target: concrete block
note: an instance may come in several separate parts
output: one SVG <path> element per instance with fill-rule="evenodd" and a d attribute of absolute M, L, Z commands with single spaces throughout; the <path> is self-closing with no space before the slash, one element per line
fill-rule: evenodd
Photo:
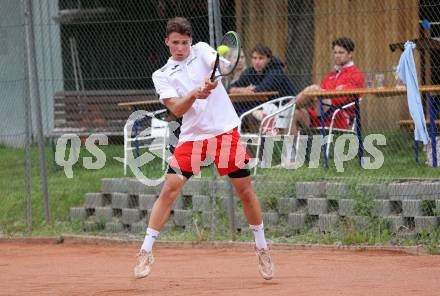
<path fill-rule="evenodd" d="M 122 213 L 121 222 L 124 224 L 132 224 L 141 220 L 141 211 L 138 209 L 122 209 Z"/>
<path fill-rule="evenodd" d="M 391 215 L 392 211 L 392 206 L 390 201 L 388 200 L 375 200 L 375 203 L 374 214 L 380 217 L 385 217 Z"/>
<path fill-rule="evenodd" d="M 84 206 L 86 209 L 91 208 L 102 207 L 106 205 L 107 204 L 107 200 L 105 196 L 101 193 L 86 193 L 85 196 L 85 202 Z"/>
<path fill-rule="evenodd" d="M 297 182 L 296 185 L 296 197 L 299 198 L 320 197 L 321 197 L 325 196 L 326 190 L 326 183 L 324 182 Z"/>
<path fill-rule="evenodd" d="M 395 233 L 399 231 L 404 225 L 405 227 L 405 222 L 403 217 L 399 215 L 400 216 L 389 216 L 384 219 L 386 221 L 389 223 L 389 227 L 391 231 Z"/>
<path fill-rule="evenodd" d="M 308 202 L 307 206 L 307 210 L 309 215 L 319 215 L 328 213 L 328 203 L 327 199 L 323 198 L 308 198 L 307 202 Z"/>
<path fill-rule="evenodd" d="M 102 224 L 99 223 L 94 220 L 88 220 L 83 222 L 83 230 L 86 232 L 91 232 L 98 231 L 103 229 Z"/>
<path fill-rule="evenodd" d="M 139 197 L 139 209 L 142 210 L 151 210 L 156 200 L 156 195 L 154 194 L 140 194 Z"/>
<path fill-rule="evenodd" d="M 205 180 L 202 178 L 192 178 L 188 181 L 187 181 L 182 190 L 182 195 L 191 195 L 189 196 L 196 195 L 206 195 L 210 194 L 209 189 L 209 183 Z"/>
<path fill-rule="evenodd" d="M 85 208 L 77 207 L 72 207 L 74 208 L 70 208 L 70 217 L 71 221 L 82 221 L 86 220 L 87 217 L 87 213 Z"/>
<path fill-rule="evenodd" d="M 130 231 L 131 233 L 142 234 L 140 233 L 144 234 L 146 233 L 147 225 L 144 221 L 138 221 L 140 222 L 132 223 L 130 227 Z"/>
<path fill-rule="evenodd" d="M 172 206 L 172 210 L 184 209 L 184 201 L 182 196 L 178 196 Z"/>
<path fill-rule="evenodd" d="M 236 211 L 235 213 L 236 225 L 237 229 L 248 229 L 249 227 L 249 225 L 245 216 L 244 217 L 244 213 L 241 211 Z"/>
<path fill-rule="evenodd" d="M 354 200 L 350 199 L 340 199 L 339 201 L 339 205 L 338 214 L 341 216 L 354 216 L 355 212 L 354 211 Z"/>
<path fill-rule="evenodd" d="M 163 185 L 162 183 L 158 185 L 153 186 L 149 186 L 136 179 L 133 178 L 128 181 L 128 188 L 127 192 L 131 194 L 151 194 L 158 195 Z"/>
<path fill-rule="evenodd" d="M 96 207 L 95 210 L 95 215 L 98 220 L 104 222 L 111 220 L 113 215 L 113 209 L 110 207 Z"/>
<path fill-rule="evenodd" d="M 230 188 L 228 187 L 232 186 L 229 182 L 228 180 L 217 180 L 217 183 L 211 182 L 208 185 L 202 184 L 199 195 L 200 194 L 207 195 L 209 196 L 214 191 L 216 196 L 229 196 L 230 192 Z M 202 192 L 206 192 L 207 193 L 202 193 Z"/>
<path fill-rule="evenodd" d="M 422 200 L 436 200 L 440 199 L 440 182 L 422 182 L 423 190 Z M 440 150 L 439 147 L 438 150 Z"/>
<path fill-rule="evenodd" d="M 230 197 L 228 196 L 223 196 L 219 198 L 218 206 L 222 209 L 226 211 L 227 213 L 229 210 L 229 203 Z M 233 201 L 233 205 L 234 209 L 237 209 L 239 206 L 239 201 L 238 197 L 234 197 Z"/>
<path fill-rule="evenodd" d="M 210 211 L 212 208 L 211 204 L 211 200 L 210 196 L 202 195 L 193 195 L 192 198 L 192 207 L 193 211 Z"/>
<path fill-rule="evenodd" d="M 293 230 L 300 230 L 304 229 L 307 215 L 303 213 L 290 213 L 288 216 L 288 223 L 289 227 Z"/>
<path fill-rule="evenodd" d="M 388 188 L 390 197 L 390 199 L 399 199 L 404 200 L 406 199 L 415 200 L 419 199 L 430 200 L 440 199 L 440 182 L 430 182 L 426 181 L 424 182 L 420 182 L 412 181 L 414 182 L 393 183 L 389 184 Z"/>
<path fill-rule="evenodd" d="M 190 226 L 192 223 L 192 212 L 188 210 L 184 210 L 176 209 L 173 213 L 173 220 L 176 226 Z"/>
<path fill-rule="evenodd" d="M 277 225 L 279 221 L 279 217 L 278 213 L 274 212 L 263 212 L 262 215 L 263 220 L 264 224 L 265 225 L 269 226 L 273 226 Z"/>
<path fill-rule="evenodd" d="M 349 197 L 349 189 L 350 189 L 348 184 L 340 183 L 327 183 L 326 186 L 326 191 L 327 199 L 343 199 Z"/>
<path fill-rule="evenodd" d="M 430 233 L 431 232 L 435 230 L 439 225 L 438 217 L 434 216 L 417 216 L 414 218 L 415 222 L 415 232 L 420 233 L 424 230 Z"/>
<path fill-rule="evenodd" d="M 279 198 L 277 203 L 278 211 L 279 214 L 289 214 L 293 212 L 297 209 L 296 204 L 297 206 L 297 200 L 294 198 Z"/>
<path fill-rule="evenodd" d="M 360 192 L 365 193 L 366 196 L 371 197 L 375 199 L 387 199 L 389 198 L 388 193 L 388 184 L 359 184 L 358 189 Z"/>
<path fill-rule="evenodd" d="M 401 183 L 391 183 L 388 185 L 388 189 L 389 197 L 391 200 L 399 200 L 414 199 L 412 200 L 419 198 L 417 197 L 418 189 L 414 186 L 418 185 L 418 182 L 403 182 Z"/>
<path fill-rule="evenodd" d="M 402 213 L 404 217 L 408 217 L 423 216 L 423 211 L 421 207 L 421 200 L 403 200 L 402 203 Z"/>
<path fill-rule="evenodd" d="M 128 183 L 130 180 L 130 178 L 104 178 L 102 179 L 101 180 L 101 191 L 104 193 L 110 193 L 114 192 L 127 193 L 128 191 Z"/>
<path fill-rule="evenodd" d="M 324 214 L 319 216 L 319 228 L 321 232 L 328 232 L 335 229 L 336 226 L 339 220 L 339 216 L 336 214 Z"/>
<path fill-rule="evenodd" d="M 125 193 L 117 193 L 115 192 L 111 194 L 111 204 L 112 208 L 117 209 L 129 208 L 130 207 L 130 203 L 129 194 Z"/>
<path fill-rule="evenodd" d="M 113 221 L 105 223 L 105 229 L 108 233 L 109 232 L 115 233 L 124 231 L 124 226 L 121 222 L 117 221 Z"/>

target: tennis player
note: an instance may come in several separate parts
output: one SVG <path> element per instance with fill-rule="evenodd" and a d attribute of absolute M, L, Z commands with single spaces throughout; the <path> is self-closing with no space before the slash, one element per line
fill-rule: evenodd
<path fill-rule="evenodd" d="M 251 183 L 250 172 L 246 165 L 249 159 L 244 148 L 240 143 L 240 136 L 237 130 L 239 119 L 224 87 L 216 81 L 211 82 L 209 78 L 212 71 L 216 56 L 216 51 L 207 44 L 202 42 L 192 45 L 192 27 L 189 21 L 184 18 L 176 17 L 167 22 L 165 44 L 169 49 L 171 56 L 165 66 L 153 73 L 153 81 L 161 102 L 177 117 L 183 117 L 179 142 L 169 163 L 167 174 L 162 190 L 152 209 L 145 239 L 140 250 L 134 272 L 136 278 L 146 277 L 150 274 L 154 259 L 152 252 L 153 245 L 170 214 L 171 207 L 186 181 L 192 176 L 199 173 L 201 167 L 207 156 L 213 159 L 221 176 L 228 175 L 242 203 L 245 216 L 254 234 L 255 240 L 255 249 L 258 260 L 259 271 L 262 277 L 267 280 L 271 279 L 274 274 L 274 268 L 265 237 L 260 205 Z"/>

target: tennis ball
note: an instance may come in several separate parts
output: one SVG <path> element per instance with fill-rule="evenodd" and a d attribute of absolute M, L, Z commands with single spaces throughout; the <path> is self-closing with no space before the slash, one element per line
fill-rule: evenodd
<path fill-rule="evenodd" d="M 228 46 L 224 45 L 220 45 L 219 47 L 218 45 L 217 51 L 219 55 L 224 57 L 225 56 L 229 53 L 230 50 Z"/>

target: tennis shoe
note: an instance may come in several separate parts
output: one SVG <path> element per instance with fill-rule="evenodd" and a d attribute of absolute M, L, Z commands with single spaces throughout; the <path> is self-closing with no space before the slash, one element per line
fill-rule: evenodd
<path fill-rule="evenodd" d="M 258 259 L 258 263 L 259 271 L 261 275 L 265 280 L 269 280 L 273 278 L 274 274 L 274 265 L 271 258 L 270 254 L 269 249 L 262 249 L 260 250 L 255 247 L 256 254 Z"/>
<path fill-rule="evenodd" d="M 142 278 L 148 276 L 151 272 L 151 268 L 154 262 L 154 258 L 152 252 L 148 252 L 142 249 L 138 255 L 138 256 L 136 264 L 134 268 L 134 274 L 135 278 Z"/>

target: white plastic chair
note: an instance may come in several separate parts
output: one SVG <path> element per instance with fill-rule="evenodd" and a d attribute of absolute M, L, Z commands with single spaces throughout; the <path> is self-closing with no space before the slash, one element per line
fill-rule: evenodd
<path fill-rule="evenodd" d="M 140 132 L 133 131 L 135 124 L 133 120 L 128 120 L 124 127 L 124 175 L 127 175 L 128 157 L 128 153 L 134 150 L 138 151 L 142 148 L 147 148 L 151 151 L 160 149 L 162 158 L 162 169 L 165 169 L 166 163 L 166 153 L 169 143 L 169 131 L 168 122 L 157 117 L 166 113 L 167 109 L 162 109 L 157 111 L 148 113 L 146 117 L 150 117 L 149 122 L 145 129 Z M 134 141 L 134 147 L 131 145 Z"/>
<path fill-rule="evenodd" d="M 274 99 L 259 105 L 243 113 L 240 117 L 240 123 L 238 127 L 238 130 L 240 134 L 242 144 L 247 145 L 252 145 L 256 146 L 256 157 L 258 162 L 262 144 L 263 138 L 276 137 L 280 137 L 281 134 L 270 133 L 267 129 L 269 122 L 274 122 L 273 127 L 286 130 L 285 135 L 290 135 L 294 111 L 295 111 L 295 96 L 286 96 L 280 98 Z M 264 117 L 258 124 L 258 130 L 254 132 L 243 132 L 243 123 L 249 115 L 253 117 L 252 113 L 261 110 L 270 110 L 271 112 Z M 254 166 L 254 174 L 256 174 L 258 166 L 258 163 Z M 249 140 L 252 140 L 249 144 Z"/>

